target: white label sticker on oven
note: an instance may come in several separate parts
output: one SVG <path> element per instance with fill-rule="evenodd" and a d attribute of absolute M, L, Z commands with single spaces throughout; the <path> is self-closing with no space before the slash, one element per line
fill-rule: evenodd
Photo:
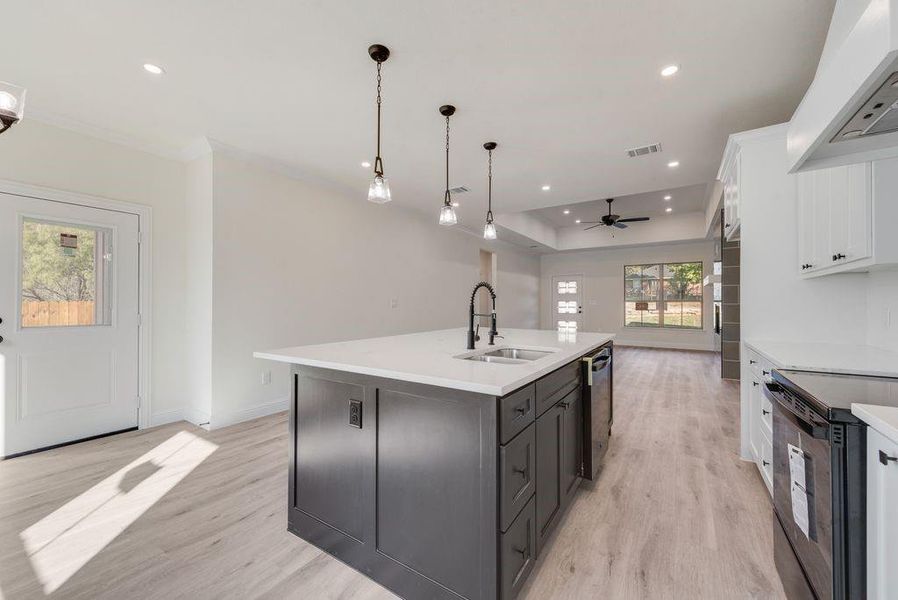
<path fill-rule="evenodd" d="M 810 526 L 808 500 L 805 466 L 805 453 L 798 447 L 788 444 L 790 475 L 791 499 L 793 518 L 794 522 L 808 539 Z"/>

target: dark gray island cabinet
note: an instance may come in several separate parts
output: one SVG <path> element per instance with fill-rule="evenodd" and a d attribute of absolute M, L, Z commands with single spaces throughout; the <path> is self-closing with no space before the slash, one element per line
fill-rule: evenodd
<path fill-rule="evenodd" d="M 573 360 L 504 396 L 493 395 L 315 366 L 292 365 L 292 389 L 288 529 L 407 599 L 510 599 L 516 596 L 577 489 L 583 472 L 584 384 L 579 354 Z"/>

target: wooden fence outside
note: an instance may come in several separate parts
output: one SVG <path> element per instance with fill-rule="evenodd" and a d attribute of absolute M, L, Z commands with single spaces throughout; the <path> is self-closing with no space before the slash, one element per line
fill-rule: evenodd
<path fill-rule="evenodd" d="M 22 327 L 95 325 L 95 301 L 22 301 Z"/>

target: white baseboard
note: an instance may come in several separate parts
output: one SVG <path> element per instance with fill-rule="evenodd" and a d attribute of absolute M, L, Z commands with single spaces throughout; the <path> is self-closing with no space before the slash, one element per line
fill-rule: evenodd
<path fill-rule="evenodd" d="M 289 406 L 290 397 L 282 398 L 224 414 L 213 413 L 212 421 L 210 424 L 210 430 L 225 427 L 249 420 L 269 415 L 287 410 Z"/>
<path fill-rule="evenodd" d="M 184 411 L 181 409 L 171 409 L 173 410 L 163 411 L 150 415 L 149 422 L 149 427 L 154 427 L 180 421 L 185 420 Z"/>
<path fill-rule="evenodd" d="M 659 341 L 626 340 L 619 338 L 614 338 L 614 346 L 628 346 L 667 349 L 693 350 L 704 351 L 714 351 L 713 345 L 705 343 L 698 343 Z"/>
<path fill-rule="evenodd" d="M 192 407 L 186 407 L 183 411 L 183 419 L 191 423 L 208 430 L 210 421 L 210 416 L 209 414 Z"/>

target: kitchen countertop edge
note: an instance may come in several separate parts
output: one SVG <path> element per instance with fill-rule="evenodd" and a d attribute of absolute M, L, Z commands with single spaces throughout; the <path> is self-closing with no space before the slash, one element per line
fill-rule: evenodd
<path fill-rule="evenodd" d="M 898 408 L 885 406 L 854 403 L 851 406 L 852 414 L 860 419 L 894 443 L 898 444 Z"/>

